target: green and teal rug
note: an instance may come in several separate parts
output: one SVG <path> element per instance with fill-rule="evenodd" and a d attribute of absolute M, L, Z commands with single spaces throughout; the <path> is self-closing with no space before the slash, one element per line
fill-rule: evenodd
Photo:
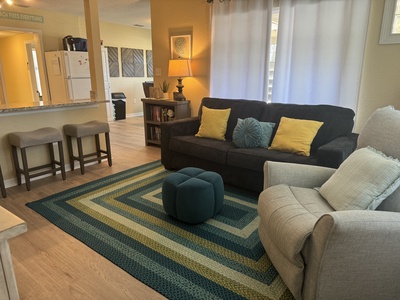
<path fill-rule="evenodd" d="M 162 207 L 161 192 L 163 179 L 170 173 L 157 161 L 91 182 L 26 205 L 66 232 L 84 243 L 136 278 L 170 299 L 293 299 L 290 293 L 266 255 L 258 236 L 257 196 L 226 186 L 224 206 L 220 214 L 201 225 L 188 225 L 168 216 Z"/>

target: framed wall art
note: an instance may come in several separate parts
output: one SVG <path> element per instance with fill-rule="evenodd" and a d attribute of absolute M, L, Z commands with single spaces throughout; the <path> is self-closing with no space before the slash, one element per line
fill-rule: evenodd
<path fill-rule="evenodd" d="M 171 59 L 180 59 L 178 58 L 185 59 L 191 59 L 191 35 L 178 35 L 174 36 L 171 36 Z"/>
<path fill-rule="evenodd" d="M 144 77 L 144 57 L 143 50 L 139 49 L 121 48 L 122 71 L 122 76 L 125 77 Z"/>

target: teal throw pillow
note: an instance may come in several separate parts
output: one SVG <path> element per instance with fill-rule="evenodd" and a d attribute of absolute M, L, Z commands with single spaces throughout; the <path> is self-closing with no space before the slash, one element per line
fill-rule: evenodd
<path fill-rule="evenodd" d="M 254 118 L 250 118 L 242 119 L 239 118 L 237 124 L 234 129 L 233 134 L 233 141 L 236 146 L 240 148 L 255 148 L 260 146 L 262 133 L 262 127 L 259 121 Z"/>
<path fill-rule="evenodd" d="M 275 123 L 267 122 L 259 122 L 261 126 L 262 131 L 261 135 L 261 139 L 260 144 L 259 146 L 263 148 L 267 148 L 269 145 L 274 127 L 275 127 Z"/>

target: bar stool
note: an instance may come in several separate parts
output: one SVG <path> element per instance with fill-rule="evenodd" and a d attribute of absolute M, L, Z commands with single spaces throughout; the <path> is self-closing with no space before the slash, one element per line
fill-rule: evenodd
<path fill-rule="evenodd" d="M 47 127 L 28 132 L 17 132 L 9 133 L 8 137 L 11 145 L 14 164 L 15 167 L 18 185 L 21 185 L 21 174 L 25 176 L 26 187 L 28 191 L 31 189 L 30 180 L 35 177 L 51 173 L 55 176 L 57 171 L 61 171 L 63 180 L 66 180 L 65 165 L 63 151 L 63 142 L 62 144 L 63 137 L 61 131 L 57 129 L 49 127 Z M 35 167 L 29 168 L 25 148 L 48 144 L 50 163 L 41 165 Z M 55 158 L 53 143 L 58 142 L 59 158 L 58 162 Z M 20 149 L 22 164 L 22 169 L 20 168 L 17 148 Z M 35 172 L 41 170 L 41 172 Z"/>
<path fill-rule="evenodd" d="M 81 174 L 85 174 L 85 169 L 84 164 L 91 162 L 98 161 L 99 164 L 102 159 L 107 158 L 109 166 L 112 166 L 111 150 L 109 133 L 110 131 L 108 123 L 99 121 L 92 121 L 82 124 L 68 124 L 64 125 L 63 129 L 67 139 L 67 145 L 69 153 L 70 164 L 71 170 L 74 170 L 74 162 L 75 160 L 79 161 L 80 166 Z M 95 136 L 96 152 L 85 154 L 83 153 L 82 138 L 87 136 Z M 100 141 L 99 134 L 105 133 L 106 150 L 102 150 L 100 146 Z M 78 151 L 78 156 L 74 155 L 72 144 L 72 137 L 76 138 L 76 140 Z M 94 156 L 94 158 L 88 158 Z"/>
<path fill-rule="evenodd" d="M 5 198 L 7 197 L 4 181 L 3 175 L 2 172 L 1 165 L 0 168 L 0 186 L 2 197 Z"/>

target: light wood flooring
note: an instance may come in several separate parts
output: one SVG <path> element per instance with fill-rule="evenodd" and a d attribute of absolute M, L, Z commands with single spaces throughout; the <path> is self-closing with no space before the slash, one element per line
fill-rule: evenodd
<path fill-rule="evenodd" d="M 81 176 L 79 168 L 67 173 L 67 179 L 63 181 L 60 174 L 32 182 L 32 191 L 27 191 L 24 185 L 7 188 L 7 199 L 0 198 L 0 205 L 7 209 L 27 222 L 28 232 L 9 240 L 20 299 L 119 299 L 165 299 L 165 298 L 118 267 L 79 241 L 69 235 L 24 205 L 27 203 L 38 200 L 44 197 L 82 184 L 112 174 L 153 161 L 160 159 L 160 147 L 146 147 L 144 141 L 143 121 L 142 117 L 134 117 L 124 120 L 120 120 L 110 123 L 113 164 L 110 168 L 106 160 L 99 164 L 90 165 L 86 166 L 86 173 Z"/>

